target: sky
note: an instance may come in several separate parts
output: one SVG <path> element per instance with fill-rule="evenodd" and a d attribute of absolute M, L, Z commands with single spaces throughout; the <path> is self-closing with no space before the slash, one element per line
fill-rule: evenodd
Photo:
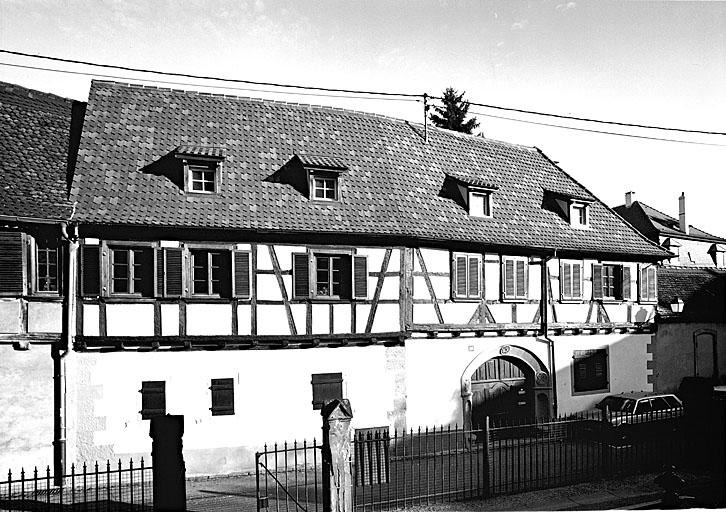
<path fill-rule="evenodd" d="M 726 132 L 726 2 L 536 1 L 355 1 L 193 0 L 188 2 L 117 0 L 0 0 L 0 45 L 2 49 L 125 66 L 267 82 L 436 95 L 451 85 L 477 103 L 631 123 Z M 624 192 L 634 191 L 637 199 L 677 218 L 679 194 L 685 191 L 689 224 L 726 238 L 726 136 L 687 134 L 580 123 L 472 107 L 486 137 L 539 148 L 610 207 L 624 203 Z M 374 112 L 419 122 L 424 119 L 421 102 L 314 96 L 275 92 L 269 87 L 235 86 L 252 90 L 209 88 L 210 82 L 144 75 L 0 54 L 0 70 L 0 80 L 85 101 L 92 77 L 21 68 L 16 66 L 36 66 L 119 77 L 119 81 L 171 80 L 184 83 L 173 87 L 317 104 Z M 630 138 L 550 127 L 482 116 L 486 114 L 576 127 L 706 143 L 702 145 Z"/>

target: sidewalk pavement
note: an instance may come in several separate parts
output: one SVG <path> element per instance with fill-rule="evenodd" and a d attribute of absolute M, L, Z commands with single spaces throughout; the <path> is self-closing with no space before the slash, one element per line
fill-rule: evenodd
<path fill-rule="evenodd" d="M 422 512 L 470 512 L 483 510 L 512 511 L 549 510 L 553 511 L 658 508 L 663 491 L 654 481 L 660 472 L 618 478 L 606 479 L 560 487 L 466 501 L 407 507 L 407 511 Z M 187 505 L 189 511 L 233 511 L 256 512 L 255 487 L 255 475 L 236 475 L 236 476 L 201 479 L 191 479 L 187 481 Z M 722 488 L 723 476 L 718 481 L 714 475 L 705 473 L 678 472 L 685 481 L 687 488 L 710 487 Z"/>

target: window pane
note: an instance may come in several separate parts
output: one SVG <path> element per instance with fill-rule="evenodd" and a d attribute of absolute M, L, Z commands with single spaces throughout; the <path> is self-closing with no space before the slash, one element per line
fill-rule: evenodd
<path fill-rule="evenodd" d="M 192 251 L 193 277 L 193 294 L 209 294 L 208 271 L 208 255 L 207 251 Z"/>
<path fill-rule="evenodd" d="M 112 250 L 112 278 L 113 282 L 112 291 L 115 293 L 129 293 L 129 252 L 124 249 Z"/>
<path fill-rule="evenodd" d="M 316 256 L 316 295 L 328 296 L 331 294 L 330 285 L 330 258 L 325 256 Z"/>
<path fill-rule="evenodd" d="M 211 270 L 211 281 L 212 293 L 217 294 L 221 294 L 221 281 L 222 277 L 221 266 L 221 254 L 217 252 L 210 253 Z"/>
<path fill-rule="evenodd" d="M 341 257 L 331 257 L 331 283 L 332 295 L 337 296 L 341 295 Z"/>

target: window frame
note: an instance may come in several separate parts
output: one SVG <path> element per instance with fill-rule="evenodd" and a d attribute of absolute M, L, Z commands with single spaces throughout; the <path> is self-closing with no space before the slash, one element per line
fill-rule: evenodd
<path fill-rule="evenodd" d="M 638 266 L 638 299 L 640 303 L 649 304 L 657 304 L 658 290 L 657 267 L 653 264 L 642 264 Z M 652 270 L 652 278 L 654 282 L 654 295 L 652 298 L 648 293 L 648 288 L 650 281 L 650 277 L 647 276 Z M 644 271 L 646 273 L 646 283 L 643 283 L 643 279 Z"/>
<path fill-rule="evenodd" d="M 192 298 L 212 298 L 231 299 L 227 296 L 223 293 L 227 286 L 231 295 L 233 284 L 232 280 L 234 276 L 232 256 L 233 248 L 228 246 L 193 244 L 185 246 L 185 251 L 188 256 L 188 264 L 186 268 L 188 275 L 187 282 L 187 297 Z M 207 293 L 195 292 L 195 252 L 206 252 L 206 261 L 205 266 L 207 275 L 206 279 L 207 289 Z M 220 274 L 218 281 L 215 281 L 213 277 L 212 255 L 216 253 L 221 257 L 228 257 L 228 266 L 225 272 L 225 266 L 221 260 L 218 267 Z M 213 292 L 213 283 L 219 282 L 219 292 Z"/>
<path fill-rule="evenodd" d="M 32 281 L 30 289 L 34 295 L 56 297 L 60 295 L 63 285 L 62 281 L 63 277 L 63 264 L 61 246 L 58 240 L 49 238 L 32 237 L 31 252 L 32 250 Z M 56 271 L 56 290 L 44 290 L 40 288 L 41 272 L 40 274 L 41 265 L 39 260 L 41 251 L 47 252 L 54 252 L 56 259 L 55 265 Z M 39 242 L 49 242 L 49 246 L 41 248 Z M 47 263 L 43 266 L 48 267 Z"/>
<path fill-rule="evenodd" d="M 196 158 L 183 158 L 184 174 L 184 189 L 185 193 L 204 195 L 213 195 L 221 192 L 223 163 L 220 159 L 204 158 L 198 157 Z M 193 190 L 193 184 L 198 181 L 193 179 L 193 172 L 213 172 L 213 190 Z M 210 180 L 204 180 L 203 183 L 208 183 Z"/>
<path fill-rule="evenodd" d="M 560 273 L 559 277 L 560 291 L 560 302 L 582 302 L 584 299 L 584 270 L 585 266 L 583 260 L 572 260 L 562 259 L 560 262 Z M 564 278 L 564 271 L 565 265 L 569 265 L 571 267 L 570 272 L 571 279 L 569 296 L 566 294 Z M 575 265 L 580 266 L 579 277 L 579 295 L 574 295 L 574 272 L 573 270 Z"/>
<path fill-rule="evenodd" d="M 355 248 L 348 248 L 321 246 L 308 246 L 306 252 L 292 252 L 292 300 L 309 300 L 326 303 L 335 302 L 351 302 L 368 299 L 370 285 L 368 281 L 369 277 L 368 258 L 367 254 L 358 254 Z M 345 286 L 344 290 L 349 290 L 349 295 L 317 295 L 317 256 L 346 257 L 349 261 L 342 270 L 341 279 L 341 284 Z M 296 257 L 306 257 L 307 281 L 307 291 L 306 295 L 300 295 L 297 289 L 298 279 Z M 361 264 L 364 260 L 365 280 L 365 290 L 356 286 L 357 264 Z"/>
<path fill-rule="evenodd" d="M 311 200 L 316 201 L 331 202 L 335 202 L 339 200 L 338 179 L 337 175 L 321 173 L 322 172 L 311 172 L 310 179 L 310 184 Z M 316 183 L 317 179 L 323 182 L 323 186 L 327 182 L 331 182 L 332 186 L 330 187 L 324 186 L 320 189 L 323 191 L 332 191 L 333 196 L 332 198 L 326 197 L 318 197 L 316 194 L 319 189 Z"/>
<path fill-rule="evenodd" d="M 611 380 L 610 373 L 609 346 L 600 347 L 587 349 L 573 350 L 572 354 L 571 373 L 571 384 L 572 396 L 575 396 L 606 393 L 610 392 L 610 384 Z M 605 368 L 602 376 L 604 387 L 594 387 L 590 389 L 577 389 L 583 386 L 582 382 L 578 387 L 578 361 L 586 360 L 600 352 L 604 352 L 604 356 Z M 591 377 L 585 377 L 589 380 L 594 380 L 598 377 L 596 375 Z M 576 355 L 581 352 L 580 358 Z M 592 370 L 595 371 L 594 362 Z"/>
<path fill-rule="evenodd" d="M 570 225 L 575 228 L 586 229 L 590 227 L 590 206 L 587 202 L 575 200 L 571 200 L 569 206 Z M 581 221 L 581 214 L 585 216 L 584 223 Z"/>
<path fill-rule="evenodd" d="M 146 244 L 145 245 L 122 242 L 121 243 L 111 242 L 105 242 L 105 252 L 107 255 L 107 283 L 104 284 L 103 289 L 107 290 L 107 295 L 111 297 L 138 297 L 151 298 L 155 296 L 155 280 L 156 276 L 154 246 Z M 135 274 L 134 263 L 135 258 L 134 251 L 145 250 L 149 251 L 149 276 L 142 275 L 141 279 L 150 279 L 150 288 L 149 293 L 145 295 L 142 291 L 136 291 L 134 286 L 136 278 Z M 126 278 L 128 288 L 126 292 L 115 292 L 114 261 L 115 253 L 122 251 L 126 252 L 128 256 L 128 274 Z"/>
<path fill-rule="evenodd" d="M 468 212 L 469 216 L 481 218 L 493 218 L 493 191 L 485 189 L 476 188 L 472 187 L 468 187 Z M 472 207 L 473 203 L 471 199 L 475 196 L 479 196 L 483 198 L 483 213 L 474 212 Z"/>
<path fill-rule="evenodd" d="M 501 298 L 503 302 L 516 302 L 527 301 L 529 298 L 529 257 L 525 256 L 508 256 L 502 255 L 500 265 L 501 267 L 500 278 Z M 506 290 L 506 265 L 507 261 L 513 261 L 513 277 L 514 295 L 512 296 L 507 295 Z M 516 278 L 517 272 L 517 264 L 518 260 L 524 262 L 524 295 L 517 295 L 517 282 Z"/>
<path fill-rule="evenodd" d="M 622 284 L 623 274 L 623 264 L 606 263 L 602 263 L 602 300 L 607 301 L 623 301 L 623 288 Z M 606 273 L 606 269 L 613 269 L 613 275 L 608 277 L 607 279 L 612 279 L 613 281 L 612 287 L 613 291 L 613 295 L 610 295 L 605 292 L 606 288 L 610 288 L 610 285 L 606 285 Z"/>
<path fill-rule="evenodd" d="M 484 296 L 484 276 L 483 255 L 479 253 L 472 253 L 452 252 L 450 258 L 451 271 L 450 269 L 451 296 L 452 300 L 463 301 L 480 301 Z M 466 294 L 459 294 L 457 290 L 458 273 L 457 264 L 457 258 L 464 257 L 466 260 L 465 268 L 466 272 L 465 278 L 466 288 Z M 470 284 L 469 275 L 470 267 L 472 258 L 477 260 L 478 276 L 478 293 L 474 294 L 470 293 L 469 284 Z"/>

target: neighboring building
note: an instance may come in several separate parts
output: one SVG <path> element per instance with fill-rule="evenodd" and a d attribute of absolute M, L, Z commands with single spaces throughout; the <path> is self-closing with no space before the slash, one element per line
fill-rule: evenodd
<path fill-rule="evenodd" d="M 657 267 L 658 301 L 657 331 L 650 349 L 653 354 L 651 381 L 658 392 L 672 392 L 677 390 L 683 378 L 695 376 L 711 378 L 715 383 L 722 379 L 726 370 L 726 284 L 726 239 L 709 234 L 688 224 L 686 214 L 684 193 L 679 197 L 679 216 L 678 220 L 638 201 L 634 201 L 634 192 L 627 192 L 625 204 L 613 209 L 644 235 L 676 254 L 666 265 Z"/>
<path fill-rule="evenodd" d="M 148 453 L 148 417 L 166 412 L 185 415 L 185 458 L 189 474 L 230 472 L 252 467 L 255 450 L 264 442 L 319 436 L 321 401 L 343 395 L 352 401 L 355 427 L 403 428 L 439 424 L 480 425 L 482 416 L 545 416 L 588 409 L 606 393 L 649 390 L 647 349 L 657 300 L 655 288 L 638 297 L 639 275 L 669 253 L 640 235 L 536 149 L 430 128 L 426 142 L 421 126 L 381 116 L 328 108 L 103 82 L 93 82 L 72 192 L 80 238 L 78 291 L 73 352 L 69 357 L 68 412 L 75 427 L 67 442 L 77 461 Z"/>
<path fill-rule="evenodd" d="M 29 463 L 40 467 L 53 466 L 53 445 L 60 462 L 63 455 L 64 431 L 60 400 L 64 376 L 62 358 L 69 344 L 68 331 L 63 325 L 63 265 L 67 258 L 67 221 L 72 215 L 72 206 L 68 198 L 68 185 L 74 163 L 83 115 L 83 104 L 49 94 L 6 83 L 0 83 L 0 213 L 0 373 L 2 384 L 0 396 L 0 467 L 5 469 Z"/>
<path fill-rule="evenodd" d="M 726 239 L 709 234 L 688 224 L 684 193 L 679 198 L 679 218 L 675 219 L 639 201 L 634 200 L 634 192 L 628 192 L 625 197 L 626 201 L 624 205 L 616 206 L 614 210 L 647 238 L 672 252 L 675 256 L 665 263 L 680 266 L 713 267 L 726 268 Z"/>

